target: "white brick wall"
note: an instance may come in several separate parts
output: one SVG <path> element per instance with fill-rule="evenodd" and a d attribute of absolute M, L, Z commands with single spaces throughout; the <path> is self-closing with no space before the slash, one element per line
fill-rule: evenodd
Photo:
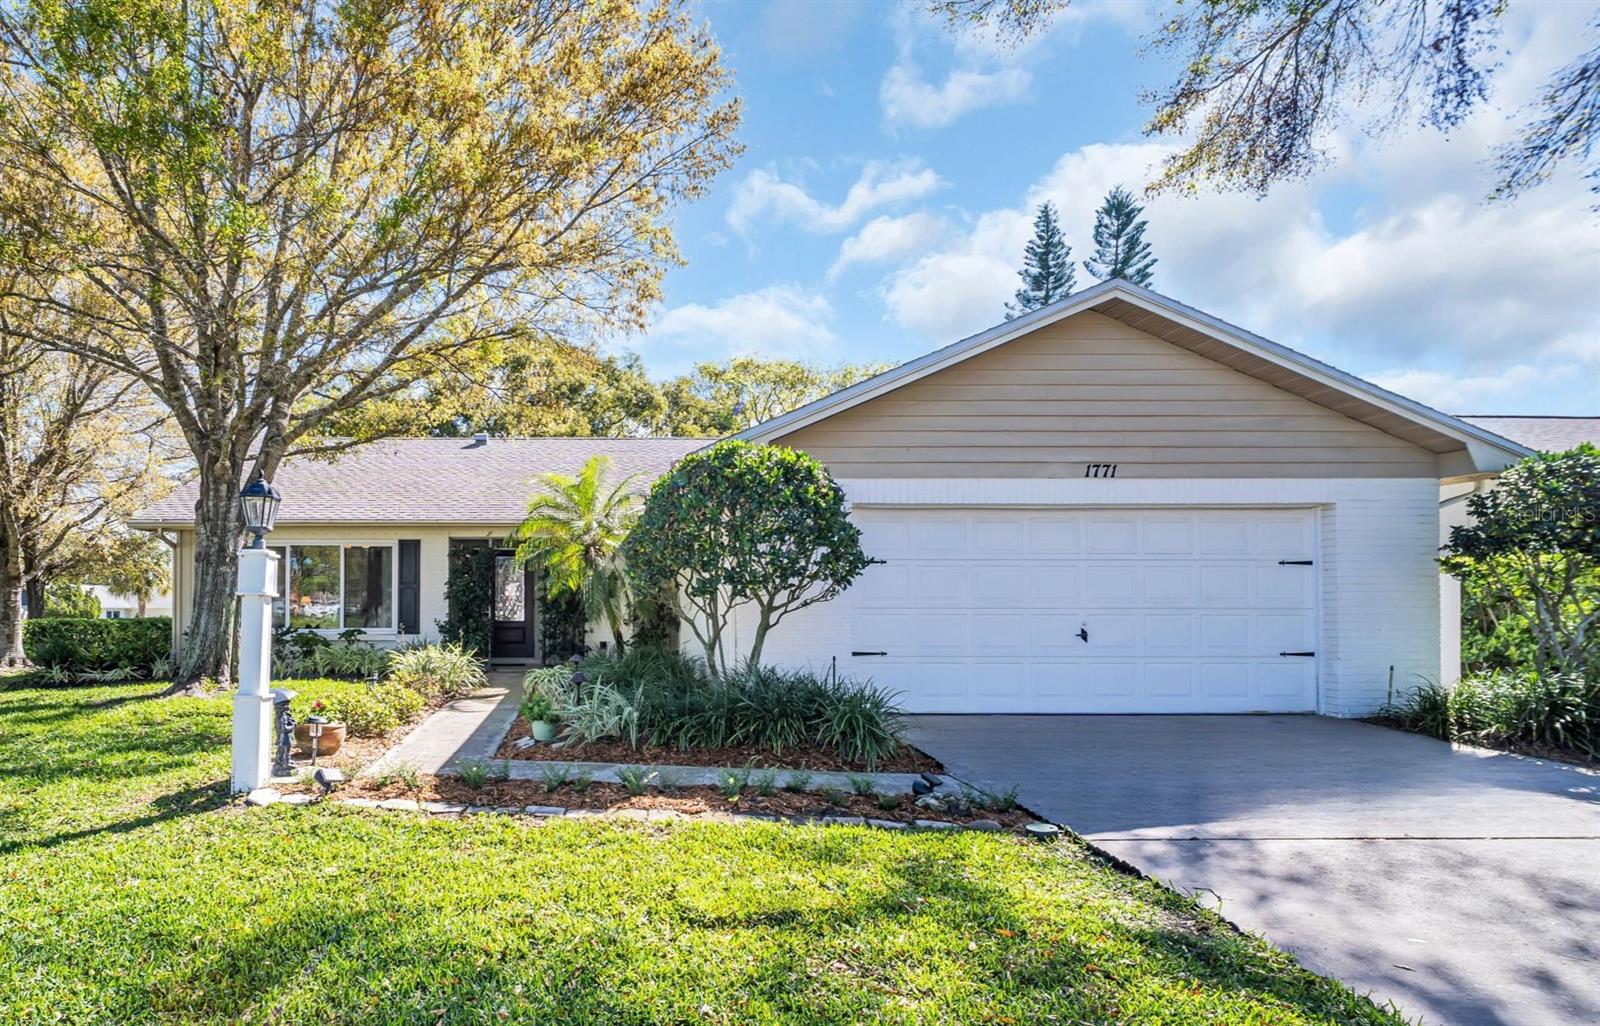
<path fill-rule="evenodd" d="M 942 479 L 846 480 L 840 482 L 854 505 L 1151 506 L 1311 506 L 1320 509 L 1322 608 L 1322 711 L 1334 716 L 1366 716 L 1385 701 L 1391 664 L 1397 693 L 1414 685 L 1418 678 L 1438 679 L 1439 665 L 1438 481 L 1422 479 L 1239 479 L 1145 480 L 1013 479 L 955 480 Z M 850 604 L 848 595 L 789 617 L 769 636 L 763 662 L 825 670 L 834 656 L 846 656 L 849 650 Z M 748 646 L 749 616 L 740 615 L 729 632 L 730 653 Z"/>

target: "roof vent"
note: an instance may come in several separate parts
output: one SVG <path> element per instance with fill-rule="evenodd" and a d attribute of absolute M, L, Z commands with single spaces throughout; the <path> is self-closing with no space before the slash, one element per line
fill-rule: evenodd
<path fill-rule="evenodd" d="M 474 444 L 479 446 L 486 445 L 490 437 L 488 433 L 482 432 L 473 434 L 473 440 Z"/>

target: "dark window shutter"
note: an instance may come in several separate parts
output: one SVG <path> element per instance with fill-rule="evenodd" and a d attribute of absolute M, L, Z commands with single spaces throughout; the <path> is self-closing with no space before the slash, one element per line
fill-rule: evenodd
<path fill-rule="evenodd" d="M 398 610 L 399 632 L 403 634 L 420 634 L 420 540 L 400 540 L 398 544 Z"/>

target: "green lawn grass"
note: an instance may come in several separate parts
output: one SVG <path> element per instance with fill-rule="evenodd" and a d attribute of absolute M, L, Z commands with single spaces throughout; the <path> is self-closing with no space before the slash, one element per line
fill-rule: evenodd
<path fill-rule="evenodd" d="M 226 802 L 227 701 L 158 698 L 158 684 L 86 689 L 13 688 L 0 696 L 0 1023 L 593 1023 L 1129 1023 L 1192 1024 L 1399 1023 L 1394 1018 L 1156 885 L 1120 874 L 1074 844 L 1043 846 L 985 833 L 914 834 L 867 829 L 615 821 L 440 820 L 326 807 L 247 810 Z"/>

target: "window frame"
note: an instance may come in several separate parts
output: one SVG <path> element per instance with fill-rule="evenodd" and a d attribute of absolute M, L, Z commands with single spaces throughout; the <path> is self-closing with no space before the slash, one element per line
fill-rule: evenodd
<path fill-rule="evenodd" d="M 362 539 L 328 540 L 309 538 L 293 541 L 270 541 L 265 547 L 279 551 L 282 585 L 278 599 L 284 604 L 281 618 L 275 612 L 272 622 L 274 629 L 306 630 L 334 639 L 345 629 L 346 550 L 350 548 L 386 548 L 390 549 L 389 572 L 391 627 L 359 627 L 367 637 L 390 638 L 399 637 L 399 541 L 395 539 Z M 295 548 L 335 547 L 339 550 L 338 567 L 338 626 L 321 628 L 305 627 L 291 627 L 289 623 L 290 551 Z"/>

